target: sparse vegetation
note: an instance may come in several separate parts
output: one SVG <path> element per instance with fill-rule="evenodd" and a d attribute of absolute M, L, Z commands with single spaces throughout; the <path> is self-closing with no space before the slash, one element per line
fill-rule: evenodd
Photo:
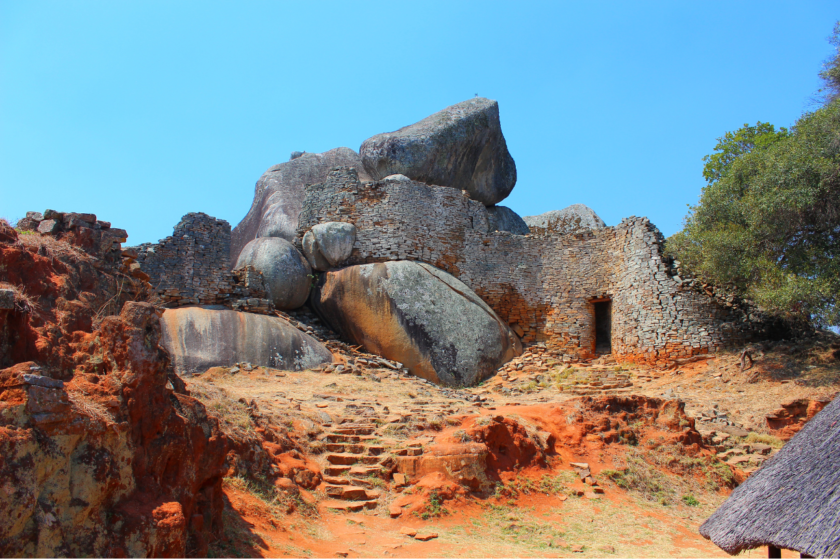
<path fill-rule="evenodd" d="M 429 495 L 429 499 L 423 511 L 419 515 L 423 520 L 427 520 L 431 518 L 437 518 L 450 513 L 443 507 L 443 500 L 436 491 L 432 491 Z"/>
<path fill-rule="evenodd" d="M 785 443 L 783 440 L 773 435 L 752 432 L 742 439 L 744 443 L 757 443 L 766 444 L 774 448 L 781 448 Z"/>
<path fill-rule="evenodd" d="M 699 506 L 700 502 L 691 494 L 687 494 L 682 496 L 682 500 L 686 505 L 691 506 Z"/>

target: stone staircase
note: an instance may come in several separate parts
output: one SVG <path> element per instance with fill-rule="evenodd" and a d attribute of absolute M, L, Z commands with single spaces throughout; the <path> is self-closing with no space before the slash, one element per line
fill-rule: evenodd
<path fill-rule="evenodd" d="M 558 387 L 562 388 L 563 392 L 574 395 L 609 395 L 630 394 L 634 385 L 628 372 L 616 371 L 612 368 L 596 368 L 577 368 L 566 378 L 558 383 Z"/>
<path fill-rule="evenodd" d="M 398 466 L 398 457 L 407 456 L 417 456 L 422 454 L 422 443 L 402 443 L 377 432 L 385 427 L 368 422 L 353 422 L 334 426 L 321 436 L 325 450 L 324 459 L 326 464 L 323 470 L 324 491 L 329 499 L 323 503 L 326 508 L 338 511 L 353 512 L 376 508 L 383 491 L 391 485 L 405 485 L 406 481 L 405 477 L 394 473 Z"/>

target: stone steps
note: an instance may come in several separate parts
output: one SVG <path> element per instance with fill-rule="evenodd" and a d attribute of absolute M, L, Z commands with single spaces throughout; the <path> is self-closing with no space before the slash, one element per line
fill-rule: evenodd
<path fill-rule="evenodd" d="M 323 469 L 323 488 L 329 500 L 323 502 L 323 507 L 337 511 L 356 512 L 366 509 L 374 509 L 377 505 L 382 492 L 377 488 L 393 469 L 394 455 L 415 459 L 423 454 L 423 442 L 416 442 L 403 444 L 396 439 L 378 434 L 379 426 L 362 421 L 355 421 L 334 426 L 319 439 L 326 442 L 324 459 L 327 463 Z M 425 414 L 413 414 L 412 419 L 420 417 Z M 405 475 L 399 483 L 406 484 Z M 442 409 L 440 413 L 448 413 Z"/>
<path fill-rule="evenodd" d="M 378 504 L 378 500 L 362 501 L 351 501 L 332 500 L 322 503 L 326 508 L 337 511 L 348 512 L 359 512 L 366 508 L 369 509 L 374 509 Z"/>
<path fill-rule="evenodd" d="M 379 490 L 367 488 L 355 485 L 351 485 L 327 484 L 325 488 L 326 494 L 332 498 L 341 500 L 364 501 L 377 500 L 381 494 Z"/>

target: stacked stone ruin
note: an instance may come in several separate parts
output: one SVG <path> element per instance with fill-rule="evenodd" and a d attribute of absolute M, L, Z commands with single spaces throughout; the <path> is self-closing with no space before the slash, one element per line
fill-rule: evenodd
<path fill-rule="evenodd" d="M 270 313 L 270 286 L 255 269 L 232 270 L 243 248 L 270 236 L 289 240 L 311 260 L 315 290 L 318 279 L 350 266 L 410 260 L 431 265 L 457 278 L 486 303 L 526 344 L 537 344 L 566 361 L 595 357 L 606 333 L 607 349 L 617 360 L 635 362 L 666 362 L 715 351 L 765 334 L 768 326 L 761 313 L 742 302 L 681 276 L 680 271 L 663 253 L 664 237 L 646 218 L 631 217 L 610 228 L 590 209 L 580 205 L 530 218 L 533 230 L 510 209 L 495 205 L 512 190 L 517 173 L 502 136 L 496 102 L 479 98 L 455 105 L 414 125 L 366 140 L 359 155 L 348 147 L 300 157 L 270 168 L 258 182 L 251 211 L 234 231 L 233 251 L 229 223 L 200 213 L 186 215 L 167 239 L 135 248 L 137 261 L 166 307 L 221 304 L 237 310 Z M 318 265 L 303 245 L 315 225 L 339 222 L 356 227 L 352 251 L 340 264 Z M 430 181 L 451 178 L 459 183 L 440 186 Z"/>
<path fill-rule="evenodd" d="M 172 235 L 156 243 L 145 243 L 133 248 L 137 262 L 148 277 L 154 291 L 165 307 L 178 307 L 190 305 L 226 305 L 236 310 L 266 314 L 273 310 L 271 303 L 266 297 L 261 274 L 252 268 L 243 268 L 232 272 L 229 268 L 231 230 L 229 222 L 200 213 L 187 213 L 175 227 Z"/>
<path fill-rule="evenodd" d="M 539 235 L 520 235 L 490 230 L 486 207 L 457 190 L 397 178 L 375 182 L 360 182 L 354 169 L 344 167 L 333 170 L 324 183 L 308 186 L 299 225 L 299 236 L 320 222 L 342 221 L 356 225 L 357 235 L 353 253 L 346 265 L 409 259 L 425 262 L 448 272 L 468 285 L 515 329 L 524 343 L 543 342 L 554 354 L 592 357 L 595 352 L 595 302 L 612 302 L 612 354 L 627 361 L 654 362 L 705 353 L 748 339 L 758 328 L 739 307 L 727 307 L 696 288 L 694 282 L 681 280 L 662 253 L 663 235 L 645 218 L 630 217 L 617 226 L 594 230 L 585 229 L 571 234 L 549 232 Z"/>

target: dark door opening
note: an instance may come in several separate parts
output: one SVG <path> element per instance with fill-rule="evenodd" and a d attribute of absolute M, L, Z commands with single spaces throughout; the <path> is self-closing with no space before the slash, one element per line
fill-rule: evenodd
<path fill-rule="evenodd" d="M 611 300 L 594 302 L 595 326 L 595 352 L 599 354 L 607 354 L 611 353 Z"/>

